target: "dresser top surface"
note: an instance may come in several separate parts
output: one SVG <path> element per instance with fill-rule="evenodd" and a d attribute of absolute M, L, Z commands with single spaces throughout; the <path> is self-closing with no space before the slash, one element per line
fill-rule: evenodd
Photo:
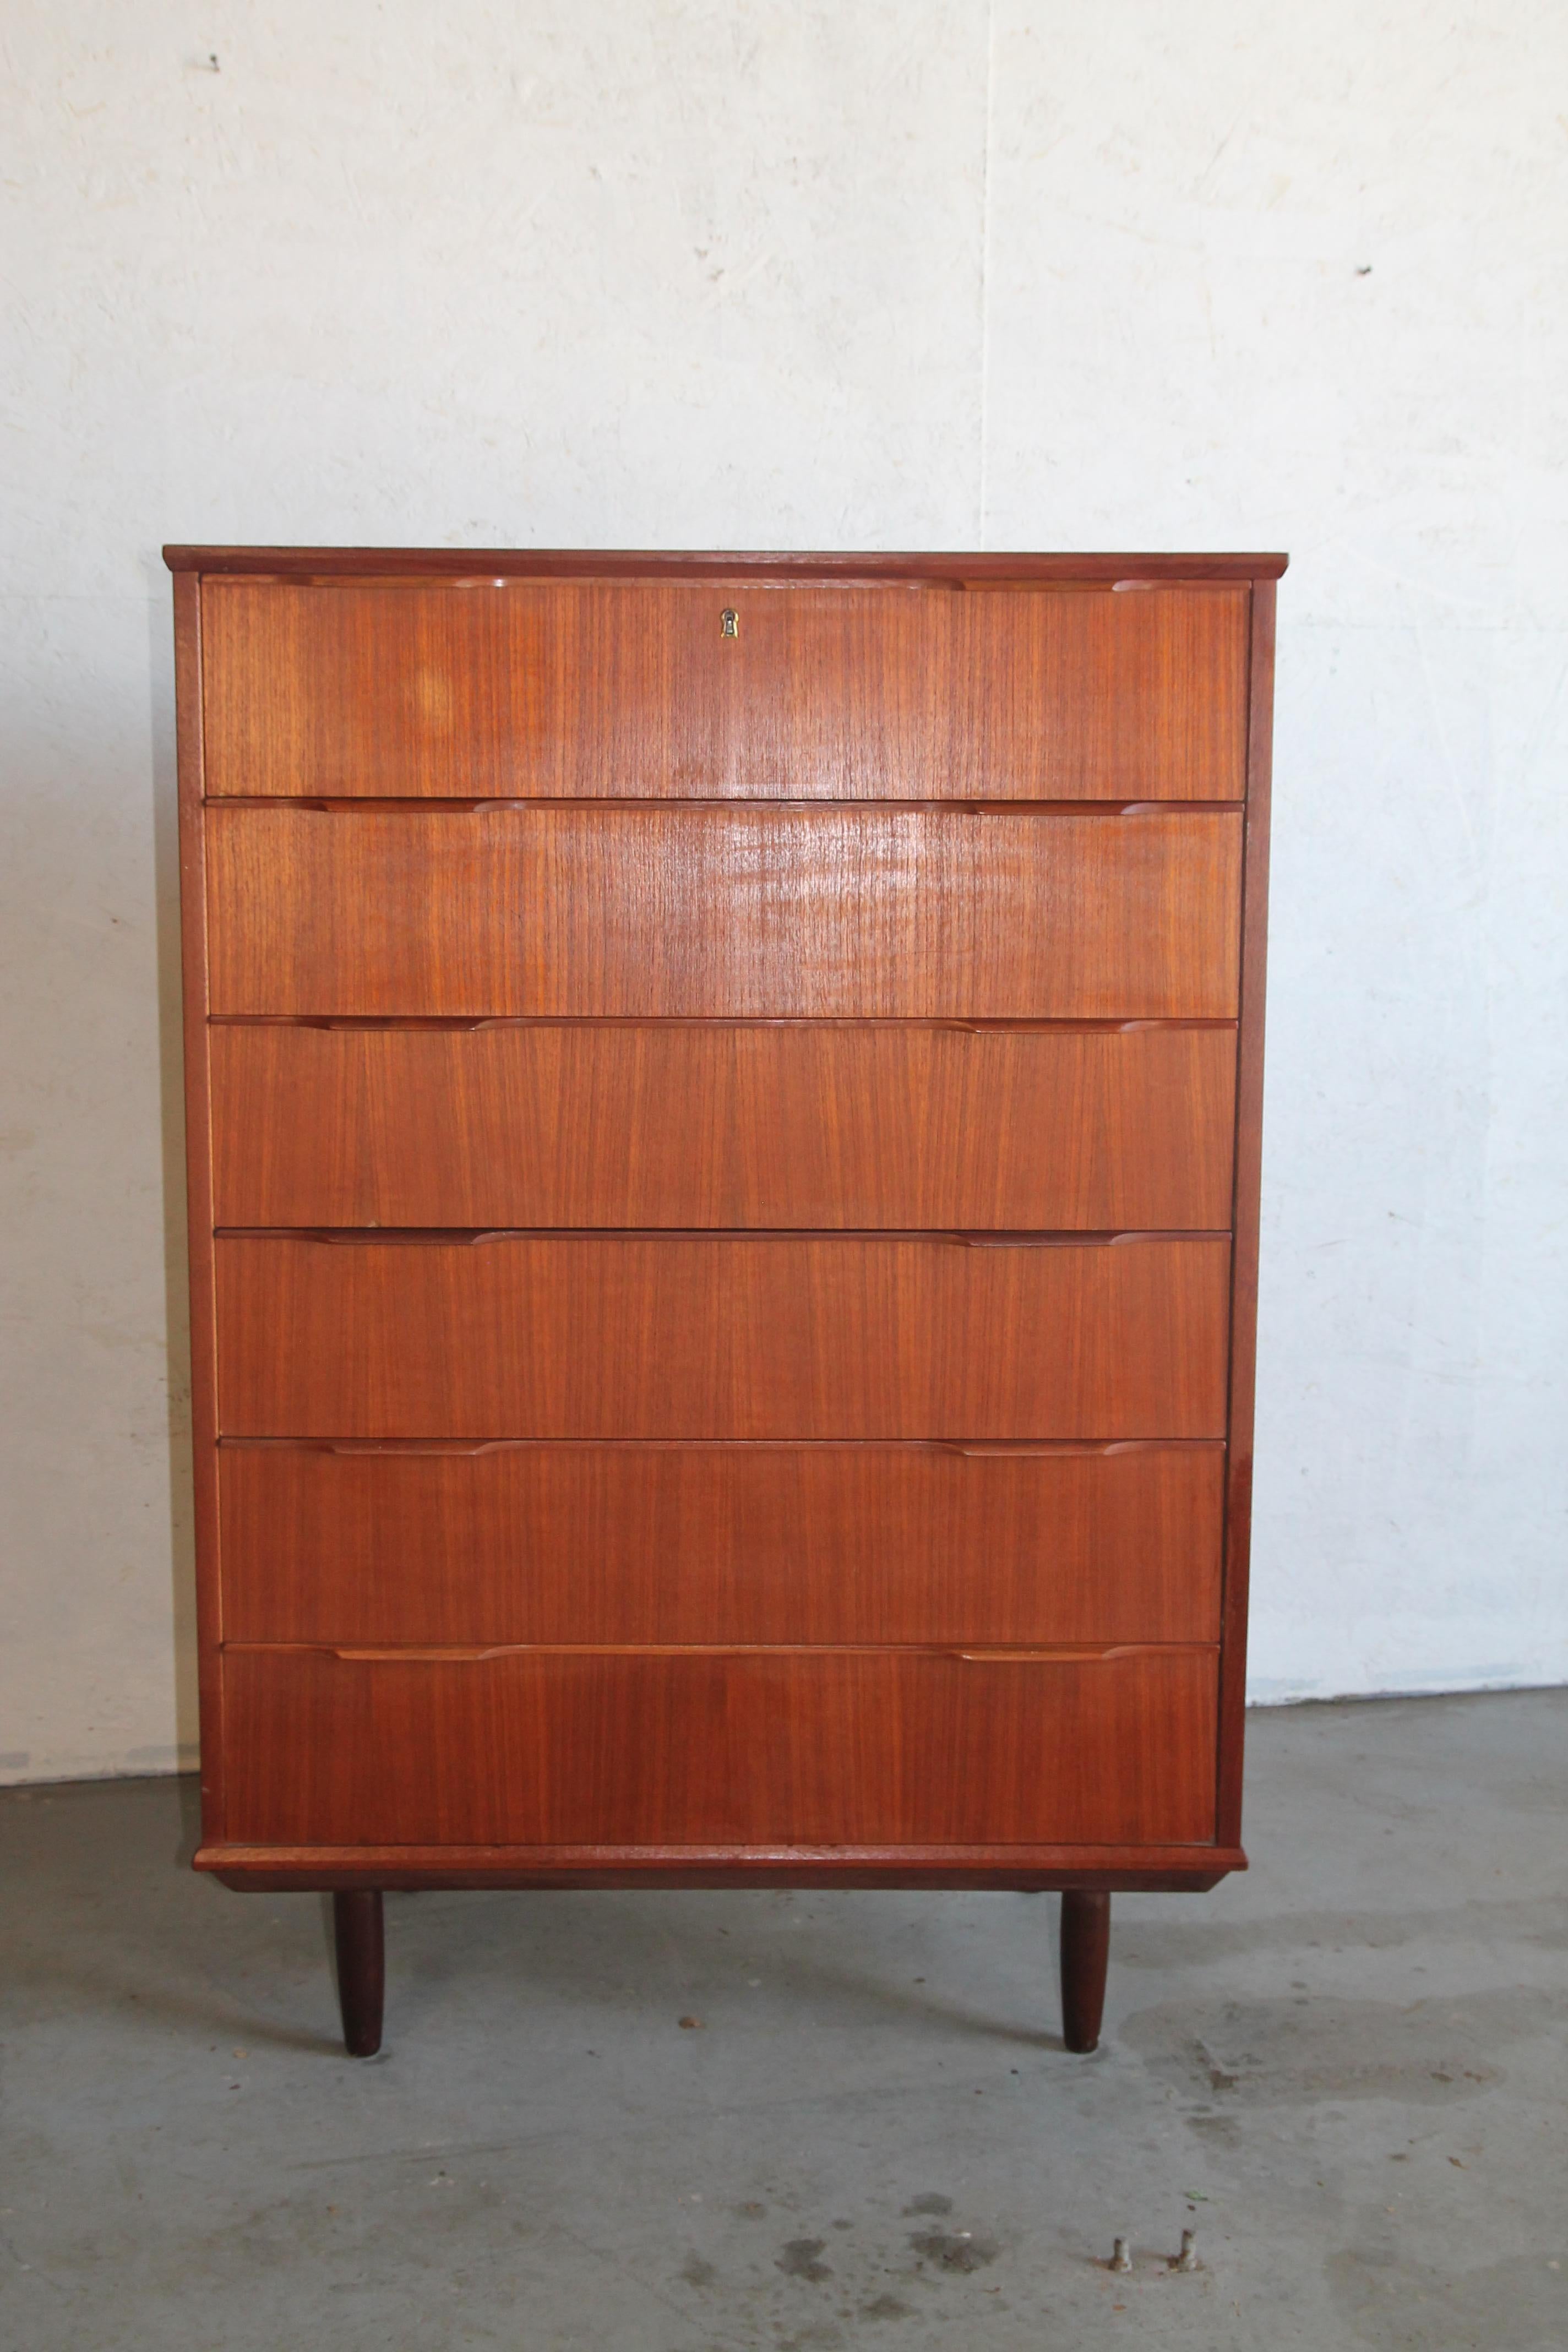
<path fill-rule="evenodd" d="M 647 580 L 744 576 L 766 583 L 806 581 L 924 584 L 952 588 L 996 583 L 1136 584 L 1155 582 L 1246 582 L 1280 577 L 1289 561 L 1284 553 L 1192 553 L 730 551 L 514 550 L 168 545 L 162 551 L 172 572 L 298 580 L 344 578 L 502 579 L 634 578 Z"/>

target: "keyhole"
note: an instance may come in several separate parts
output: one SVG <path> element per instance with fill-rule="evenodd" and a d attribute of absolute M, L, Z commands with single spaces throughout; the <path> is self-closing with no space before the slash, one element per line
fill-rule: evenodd
<path fill-rule="evenodd" d="M 737 639 L 739 632 L 738 625 L 739 618 L 737 611 L 732 608 L 725 608 L 721 614 L 721 636 L 727 639 Z"/>

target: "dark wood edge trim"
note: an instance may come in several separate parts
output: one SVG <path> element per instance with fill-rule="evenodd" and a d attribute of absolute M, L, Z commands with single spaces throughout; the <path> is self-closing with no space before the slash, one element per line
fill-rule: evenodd
<path fill-rule="evenodd" d="M 1167 1244 L 1230 1244 L 1229 1228 L 1176 1229 L 1006 1229 L 919 1227 L 694 1226 L 616 1225 L 528 1227 L 389 1226 L 217 1225 L 213 1238 L 222 1242 L 272 1241 L 334 1247 L 480 1247 L 510 1242 L 816 1243 L 891 1243 L 997 1251 L 1046 1248 L 1101 1249 Z"/>
<path fill-rule="evenodd" d="M 784 797 L 774 793 L 520 793 L 477 801 L 435 793 L 208 793 L 207 807 L 247 816 L 259 809 L 269 816 L 401 816 L 411 824 L 419 816 L 939 816 L 979 821 L 1002 816 L 1054 817 L 1073 824 L 1093 816 L 1102 823 L 1155 816 L 1245 816 L 1245 800 L 890 800 L 880 793 L 860 793 L 855 797 Z"/>
<path fill-rule="evenodd" d="M 552 1452 L 627 1450 L 640 1452 L 846 1452 L 858 1454 L 877 1451 L 981 1459 L 1026 1459 L 1037 1456 L 1107 1456 L 1152 1452 L 1214 1452 L 1226 1446 L 1224 1436 L 1052 1439 L 928 1438 L 845 1439 L 797 1438 L 741 1439 L 711 1438 L 338 1438 L 294 1434 L 258 1435 L 224 1433 L 218 1437 L 218 1452 L 278 1449 L 374 1456 L 384 1454 L 467 1456 L 512 1451 Z"/>
<path fill-rule="evenodd" d="M 1214 1657 L 1218 1637 L 1184 1639 L 1047 1640 L 943 1639 L 806 1641 L 803 1640 L 586 1641 L 506 1639 L 436 1643 L 417 1641 L 247 1637 L 225 1641 L 224 1656 L 327 1657 L 350 1664 L 460 1665 L 540 1659 L 589 1658 L 674 1659 L 836 1659 L 848 1656 L 947 1661 L 984 1665 L 1089 1665 L 1117 1663 L 1129 1657 Z"/>
<path fill-rule="evenodd" d="M 1247 819 L 1244 856 L 1240 1016 L 1237 1035 L 1237 1138 L 1234 1167 L 1232 1281 L 1227 1472 L 1222 1603 L 1223 1641 L 1218 1725 L 1216 1835 L 1224 1844 L 1239 1844 L 1241 1829 L 1258 1272 L 1266 953 L 1276 594 L 1273 580 L 1261 578 L 1254 583 L 1250 637 Z"/>
<path fill-rule="evenodd" d="M 224 1764 L 217 1426 L 214 1209 L 210 1107 L 202 701 L 201 587 L 195 574 L 181 572 L 174 582 L 181 919 L 184 1022 L 193 1457 L 202 1802 L 205 1832 L 221 1834 L 224 1822 Z"/>
<path fill-rule="evenodd" d="M 504 1844 L 462 1843 L 258 1844 L 241 1841 L 206 1842 L 198 1848 L 193 1862 L 197 1869 L 428 1870 L 480 1872 L 521 1868 L 547 1874 L 561 1869 L 613 1869 L 636 1873 L 666 1868 L 742 1869 L 812 1867 L 833 1873 L 847 1869 L 950 1869 L 1017 1867 L 1027 1870 L 1080 1871 L 1238 1869 L 1247 1866 L 1242 1851 L 1212 1843 L 1019 1843 L 822 1845 L 787 1843 L 746 1845 L 731 1843 Z"/>
<path fill-rule="evenodd" d="M 363 1034 L 445 1031 L 455 1034 L 500 1030 L 613 1029 L 702 1031 L 778 1029 L 855 1032 L 871 1030 L 1013 1037 L 1091 1034 L 1129 1035 L 1154 1032 L 1236 1031 L 1236 1016 L 1049 1017 L 875 1016 L 647 1015 L 325 1014 L 213 1013 L 208 1020 L 211 1027 L 285 1028 Z"/>
<path fill-rule="evenodd" d="M 265 1849 L 211 1844 L 198 1850 L 194 1865 L 237 1891 L 330 1891 L 360 1885 L 407 1890 L 503 1887 L 549 1889 L 796 1887 L 1149 1891 L 1203 1892 L 1248 1864 L 1240 1848 L 1020 1848 L 849 1850 L 616 1849 L 436 1848 Z"/>
<path fill-rule="evenodd" d="M 385 1892 L 689 1890 L 795 1889 L 910 1891 L 1060 1892 L 1065 1890 L 1205 1894 L 1245 1861 L 1197 1871 L 1037 1871 L 1010 1865 L 997 1869 L 915 1868 L 826 1870 L 813 1866 L 622 1870 L 447 1872 L 379 1865 L 363 1870 L 270 1871 L 202 1864 L 226 1887 L 240 1893 L 331 1893 L 360 1887 Z"/>
<path fill-rule="evenodd" d="M 162 551 L 170 571 L 228 576 L 342 577 L 369 573 L 386 578 L 462 578 L 482 573 L 497 577 L 669 579 L 738 576 L 793 580 L 816 578 L 872 583 L 906 581 L 959 587 L 971 581 L 1012 583 L 1234 582 L 1240 584 L 1281 575 L 1289 559 L 1279 553 L 1101 553 L 725 551 L 264 547 L 169 544 Z"/>
<path fill-rule="evenodd" d="M 264 811 L 356 816 L 498 815 L 517 814 L 676 815 L 721 814 L 798 818 L 848 814 L 864 816 L 911 814 L 957 819 L 1008 817 L 1117 818 L 1162 816 L 1243 815 L 1246 800 L 1173 796 L 1138 799 L 1084 795 L 1065 799 L 907 798 L 882 794 L 827 795 L 647 793 L 613 795 L 570 793 L 474 796 L 418 793 L 323 793 L 306 791 L 268 794 L 219 792 L 207 796 L 206 806 L 229 812 Z"/>

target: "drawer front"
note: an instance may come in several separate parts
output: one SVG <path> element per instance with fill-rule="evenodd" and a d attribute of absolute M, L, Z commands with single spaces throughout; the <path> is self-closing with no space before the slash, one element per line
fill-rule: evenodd
<path fill-rule="evenodd" d="M 216 1024 L 210 1033 L 216 1222 L 226 1225 L 869 1227 L 1223 1228 L 1229 1223 L 1236 1040 L 1228 1028 L 994 1031 L 876 1026 L 544 1024 L 466 1031 Z"/>
<path fill-rule="evenodd" d="M 1244 790 L 1248 591 L 1233 585 L 1127 594 L 1105 590 L 956 591 L 923 588 L 511 582 L 500 586 L 316 586 L 227 581 L 203 589 L 206 789 L 213 794 L 969 799 L 1238 798 Z M 721 634 L 723 611 L 736 614 L 734 637 Z"/>
<path fill-rule="evenodd" d="M 231 1641 L 321 1643 L 773 1643 L 1215 1642 L 1217 1638 L 1225 1449 L 1216 1444 L 1025 1452 L 900 1445 L 504 1444 L 469 1453 L 371 1452 L 262 1443 L 224 1446 L 219 1460 L 226 1633 Z"/>
<path fill-rule="evenodd" d="M 1234 812 L 1011 814 L 916 809 L 563 808 L 344 810 L 215 805 L 206 810 L 211 1011 L 218 1014 L 636 1017 L 1230 1018 L 1237 1013 L 1241 816 Z"/>
<path fill-rule="evenodd" d="M 815 1846 L 1208 1843 L 1215 1837 L 1215 1654 L 1210 1649 L 1152 1649 L 1089 1658 L 1026 1661 L 900 1651 L 647 1653 L 519 1651 L 458 1660 L 342 1657 L 331 1651 L 226 1650 L 224 1654 L 227 1838 L 251 1844 L 519 1844 Z"/>
<path fill-rule="evenodd" d="M 505 1237 L 472 1244 L 223 1237 L 216 1243 L 219 1423 L 226 1434 L 363 1437 L 1049 1438 L 1215 1437 L 1224 1434 L 1229 1247 L 1222 1237 L 1013 1247 L 928 1237 L 817 1236 L 748 1238 L 605 1234 Z"/>

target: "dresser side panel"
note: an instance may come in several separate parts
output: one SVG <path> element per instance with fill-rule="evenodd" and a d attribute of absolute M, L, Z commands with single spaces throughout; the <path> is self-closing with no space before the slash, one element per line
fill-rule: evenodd
<path fill-rule="evenodd" d="M 174 588 L 188 1264 L 190 1312 L 191 1403 L 203 1832 L 208 1839 L 224 1834 L 224 1746 L 216 1381 L 216 1302 L 209 1063 L 205 844 L 205 839 L 201 585 L 195 573 L 176 573 Z"/>
<path fill-rule="evenodd" d="M 1217 1838 L 1222 1844 L 1239 1845 L 1241 1833 L 1259 1243 L 1265 992 L 1276 600 L 1273 579 L 1254 582 L 1251 638 L 1247 791 L 1243 878 L 1240 1015 L 1237 1034 L 1237 1144 L 1235 1157 L 1228 1423 L 1228 1456 L 1220 1693 Z"/>

